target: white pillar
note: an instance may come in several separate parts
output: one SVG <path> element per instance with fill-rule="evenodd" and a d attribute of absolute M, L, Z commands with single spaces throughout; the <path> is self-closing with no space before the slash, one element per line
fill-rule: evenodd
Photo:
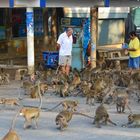
<path fill-rule="evenodd" d="M 28 69 L 28 73 L 30 74 L 34 72 L 34 64 L 35 64 L 34 60 L 35 62 L 34 57 L 34 17 L 33 8 L 27 8 L 26 11 L 26 21 L 27 35 L 27 59 Z"/>
<path fill-rule="evenodd" d="M 96 67 L 96 51 L 98 36 L 98 7 L 94 7 L 93 9 L 92 7 L 90 11 L 91 15 L 91 44 L 92 42 L 91 47 L 91 67 L 94 68 Z"/>

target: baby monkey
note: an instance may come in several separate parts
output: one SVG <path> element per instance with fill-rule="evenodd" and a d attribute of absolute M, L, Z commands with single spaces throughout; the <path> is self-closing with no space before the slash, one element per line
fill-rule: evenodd
<path fill-rule="evenodd" d="M 58 115 L 57 114 L 55 121 L 57 126 L 58 124 L 61 131 L 62 130 L 63 130 L 68 127 L 68 124 L 71 120 L 74 114 L 79 115 L 80 115 L 93 119 L 93 117 L 87 115 L 79 112 L 65 111 L 60 112 Z"/>
<path fill-rule="evenodd" d="M 126 127 L 133 128 L 140 127 L 140 114 L 130 114 L 128 117 L 128 123 L 124 125 L 122 125 L 122 127 Z"/>
<path fill-rule="evenodd" d="M 96 110 L 95 114 L 95 118 L 94 119 L 93 124 L 96 124 L 96 127 L 101 128 L 100 122 L 101 123 L 105 123 L 103 124 L 107 125 L 107 121 L 108 122 L 116 126 L 116 123 L 112 122 L 109 117 L 109 115 L 106 109 L 103 105 L 102 103 Z"/>
<path fill-rule="evenodd" d="M 72 112 L 76 111 L 76 109 L 78 105 L 78 101 L 70 100 L 65 100 L 61 102 L 51 109 L 48 111 L 51 111 L 58 107 L 58 106 L 62 105 L 63 106 L 63 110 L 67 110 L 70 109 L 70 111 L 74 111 Z"/>
<path fill-rule="evenodd" d="M 19 111 L 18 111 L 15 116 L 12 122 L 11 128 L 10 129 L 6 135 L 1 139 L 3 140 L 20 140 L 20 138 L 15 130 L 14 131 L 15 122 L 19 113 Z"/>

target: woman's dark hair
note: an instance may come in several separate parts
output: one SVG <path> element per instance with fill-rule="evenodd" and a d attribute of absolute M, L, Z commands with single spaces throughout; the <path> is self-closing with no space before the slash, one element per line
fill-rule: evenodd
<path fill-rule="evenodd" d="M 133 31 L 128 34 L 131 36 L 137 36 L 135 31 Z"/>

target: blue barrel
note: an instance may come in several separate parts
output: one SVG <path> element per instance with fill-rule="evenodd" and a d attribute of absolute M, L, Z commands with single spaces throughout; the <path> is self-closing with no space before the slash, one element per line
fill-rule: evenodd
<path fill-rule="evenodd" d="M 54 52 L 47 51 L 43 52 L 43 59 L 45 63 L 45 68 L 53 68 L 57 67 L 59 58 L 59 52 Z"/>

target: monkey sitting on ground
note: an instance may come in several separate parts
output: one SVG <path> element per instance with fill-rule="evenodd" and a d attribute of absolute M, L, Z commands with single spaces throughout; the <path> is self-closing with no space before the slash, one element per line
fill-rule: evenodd
<path fill-rule="evenodd" d="M 3 140 L 20 140 L 20 138 L 15 130 L 14 131 L 15 122 L 19 113 L 19 111 L 18 111 L 15 116 L 12 122 L 12 123 L 11 127 L 9 131 L 2 139 Z"/>
<path fill-rule="evenodd" d="M 14 98 L 16 99 L 12 99 L 8 98 L 10 99 L 6 98 L 2 98 L 1 100 L 1 104 L 5 105 L 3 106 L 10 105 L 13 107 L 14 105 L 19 106 L 20 106 L 18 99 Z"/>
<path fill-rule="evenodd" d="M 38 126 L 38 120 L 40 116 L 40 114 L 42 103 L 42 99 L 39 86 L 40 82 L 38 82 L 38 92 L 40 99 L 40 104 L 38 108 L 28 107 L 23 107 L 20 111 L 20 115 L 22 115 L 25 119 L 24 125 L 24 129 L 26 129 L 26 128 L 31 126 L 32 120 L 36 121 L 35 122 L 35 128 L 39 127 Z"/>
<path fill-rule="evenodd" d="M 62 130 L 63 130 L 68 127 L 68 123 L 71 121 L 72 117 L 74 114 L 79 115 L 80 115 L 93 119 L 93 117 L 87 115 L 79 112 L 65 111 L 60 112 L 58 115 L 57 114 L 55 121 L 57 126 L 58 124 L 61 131 Z"/>
<path fill-rule="evenodd" d="M 38 90 L 38 86 L 36 85 L 35 85 L 31 87 L 31 93 L 30 94 L 31 98 L 38 98 L 39 97 Z M 45 83 L 40 83 L 39 85 L 40 92 L 42 96 L 43 96 L 46 90 L 48 90 L 48 85 Z"/>
<path fill-rule="evenodd" d="M 130 114 L 128 117 L 128 123 L 124 125 L 122 125 L 122 127 L 126 127 L 133 128 L 140 127 L 140 114 Z"/>
<path fill-rule="evenodd" d="M 114 96 L 114 99 L 116 95 L 116 99 L 115 103 L 116 101 L 116 106 L 117 112 L 121 113 L 125 111 L 125 107 L 127 107 L 129 109 L 130 113 L 132 113 L 131 108 L 129 106 L 129 101 L 127 92 L 123 89 L 119 89 L 119 88 L 115 90 L 115 94 L 117 94 L 112 96 Z"/>
<path fill-rule="evenodd" d="M 116 104 L 116 108 L 118 113 L 123 113 L 125 110 L 126 105 L 127 107 L 131 113 L 131 110 L 128 104 L 129 100 L 128 102 L 128 98 L 122 97 L 117 97 Z"/>
<path fill-rule="evenodd" d="M 65 100 L 61 102 L 57 105 L 51 109 L 48 110 L 51 111 L 61 105 L 63 106 L 63 110 L 65 111 L 69 109 L 71 110 L 69 111 L 76 111 L 76 107 L 78 106 L 78 101 L 69 100 Z"/>
<path fill-rule="evenodd" d="M 48 89 L 48 84 L 46 83 L 40 83 L 40 87 L 41 95 L 44 95 L 45 93 Z"/>
<path fill-rule="evenodd" d="M 22 87 L 25 91 L 25 95 L 26 93 L 27 95 L 33 86 L 33 83 L 30 81 L 26 80 L 22 82 L 21 89 Z"/>
<path fill-rule="evenodd" d="M 67 82 L 64 83 L 64 84 L 60 86 L 60 97 L 64 97 L 68 96 L 68 87 L 69 87 Z"/>
<path fill-rule="evenodd" d="M 75 86 L 76 88 L 81 82 L 81 80 L 79 75 L 78 74 L 74 74 L 74 76 L 73 80 L 71 84 Z"/>
<path fill-rule="evenodd" d="M 96 124 L 96 127 L 101 128 L 100 122 L 101 123 L 105 123 L 106 126 L 108 121 L 109 122 L 114 125 L 116 125 L 116 123 L 112 122 L 109 117 L 109 115 L 106 109 L 103 105 L 102 103 L 96 110 L 95 114 L 95 118 L 94 119 L 93 124 Z"/>

